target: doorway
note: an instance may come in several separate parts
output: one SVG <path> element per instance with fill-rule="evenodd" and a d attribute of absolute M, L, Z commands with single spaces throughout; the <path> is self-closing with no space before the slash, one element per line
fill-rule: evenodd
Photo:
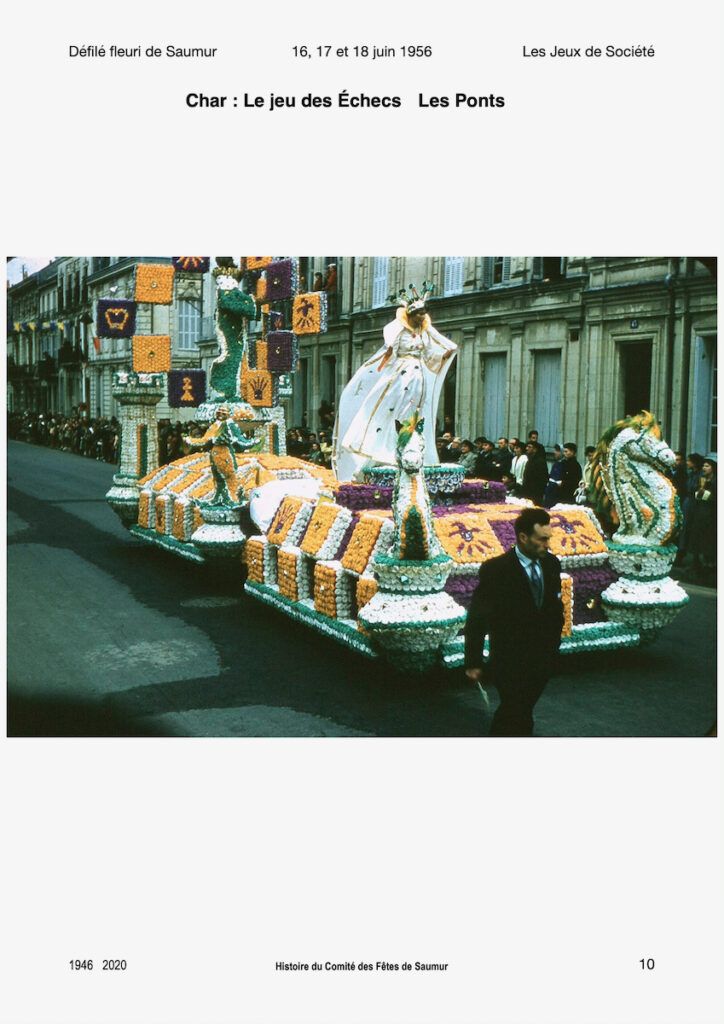
<path fill-rule="evenodd" d="M 621 384 L 623 403 L 623 416 L 635 415 L 644 410 L 650 410 L 651 393 L 652 341 L 647 341 L 641 342 L 625 342 L 620 345 L 621 379 Z"/>

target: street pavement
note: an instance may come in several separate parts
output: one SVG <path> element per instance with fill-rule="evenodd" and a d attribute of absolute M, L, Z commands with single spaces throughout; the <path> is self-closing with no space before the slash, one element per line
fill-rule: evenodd
<path fill-rule="evenodd" d="M 491 713 L 460 670 L 439 670 L 423 678 L 399 676 L 380 661 L 368 661 L 243 595 L 240 568 L 221 570 L 189 563 L 130 537 L 104 500 L 115 467 L 70 454 L 10 441 L 8 451 L 8 735 L 280 737 L 327 736 L 487 736 Z M 653 645 L 635 650 L 563 657 L 561 673 L 549 683 L 536 711 L 536 736 L 704 736 L 716 719 L 715 643 L 716 591 L 687 585 L 691 602 Z"/>

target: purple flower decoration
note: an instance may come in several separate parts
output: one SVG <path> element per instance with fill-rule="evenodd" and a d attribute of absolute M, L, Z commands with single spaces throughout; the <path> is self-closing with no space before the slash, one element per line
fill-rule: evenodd
<path fill-rule="evenodd" d="M 573 580 L 573 621 L 574 625 L 605 620 L 599 599 L 601 593 L 619 577 L 609 566 L 595 566 L 566 570 Z"/>
<path fill-rule="evenodd" d="M 352 535 L 359 521 L 359 514 L 354 512 L 352 519 L 345 532 L 335 555 L 335 559 L 341 560 L 343 557 Z"/>
<path fill-rule="evenodd" d="M 281 373 L 291 373 L 296 369 L 297 359 L 297 349 L 295 335 L 290 331 L 274 331 L 267 334 L 267 368 L 271 371 Z"/>
<path fill-rule="evenodd" d="M 490 525 L 493 532 L 499 541 L 504 550 L 507 551 L 515 545 L 516 539 L 514 525 L 515 519 L 502 519 L 490 520 Z"/>
<path fill-rule="evenodd" d="M 473 593 L 477 586 L 479 581 L 477 573 L 472 575 L 450 576 L 447 581 L 444 590 L 466 609 L 470 607 Z"/>
<path fill-rule="evenodd" d="M 381 508 L 390 508 L 392 499 L 392 486 L 379 486 L 367 484 L 345 483 L 338 486 L 336 493 L 336 502 L 354 511 L 362 511 L 366 509 Z"/>
<path fill-rule="evenodd" d="M 97 303 L 97 310 L 96 333 L 98 337 L 129 338 L 135 334 L 136 312 L 136 301 L 117 299 L 99 299 Z"/>
<path fill-rule="evenodd" d="M 496 481 L 466 480 L 461 485 L 457 493 L 461 500 L 473 503 L 504 503 L 507 492 L 505 485 Z"/>
<path fill-rule="evenodd" d="M 168 372 L 168 403 L 171 408 L 196 408 L 206 400 L 206 372 L 199 369 L 176 369 Z"/>
<path fill-rule="evenodd" d="M 266 270 L 267 287 L 266 292 L 266 302 L 272 302 L 292 298 L 298 287 L 298 263 L 296 259 L 291 258 L 271 262 Z"/>

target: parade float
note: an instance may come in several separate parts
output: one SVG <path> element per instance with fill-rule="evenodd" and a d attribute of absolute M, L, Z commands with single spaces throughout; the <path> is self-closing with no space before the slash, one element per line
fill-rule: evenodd
<path fill-rule="evenodd" d="M 283 398 L 298 360 L 298 336 L 326 330 L 326 293 L 300 292 L 297 260 L 266 257 L 216 258 L 218 356 L 207 379 L 199 369 L 170 370 L 170 339 L 134 333 L 146 302 L 170 301 L 174 274 L 194 274 L 209 266 L 207 257 L 175 257 L 173 267 L 138 266 L 135 302 L 98 301 L 98 333 L 133 337 L 133 368 L 115 375 L 113 393 L 121 405 L 121 467 L 106 498 L 134 537 L 200 564 L 236 563 L 247 595 L 370 658 L 383 657 L 401 670 L 422 671 L 436 664 L 457 668 L 464 662 L 462 629 L 482 562 L 505 552 L 515 543 L 514 522 L 524 502 L 508 498 L 502 483 L 467 479 L 458 465 L 439 465 L 431 441 L 438 396 L 456 347 L 433 328 L 425 305 L 432 288 L 400 294 L 396 319 L 386 327 L 383 348 L 357 370 L 340 399 L 333 471 L 286 455 Z M 551 511 L 551 551 L 562 561 L 564 619 L 562 653 L 608 650 L 650 642 L 689 599 L 669 576 L 679 518 L 677 498 L 666 472 L 675 461 L 652 414 L 647 413 L 619 422 L 604 435 L 595 455 L 596 507 L 557 505 Z M 194 407 L 200 434 L 188 439 L 189 454 L 159 468 L 155 408 L 165 394 L 172 408 Z"/>

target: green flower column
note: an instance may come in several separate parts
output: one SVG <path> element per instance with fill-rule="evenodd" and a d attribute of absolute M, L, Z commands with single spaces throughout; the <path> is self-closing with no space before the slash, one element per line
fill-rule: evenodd
<path fill-rule="evenodd" d="M 217 279 L 217 332 L 221 353 L 212 365 L 210 373 L 210 385 L 226 402 L 241 401 L 240 387 L 241 366 L 245 350 L 248 320 L 256 318 L 256 304 L 252 296 L 239 290 L 233 278 L 221 277 Z"/>
<path fill-rule="evenodd" d="M 128 371 L 116 373 L 113 378 L 112 395 L 121 405 L 120 423 L 121 435 L 120 470 L 113 478 L 113 485 L 105 498 L 127 528 L 138 522 L 139 481 L 158 466 L 158 444 L 156 407 L 166 391 L 165 374 L 140 374 Z"/>

